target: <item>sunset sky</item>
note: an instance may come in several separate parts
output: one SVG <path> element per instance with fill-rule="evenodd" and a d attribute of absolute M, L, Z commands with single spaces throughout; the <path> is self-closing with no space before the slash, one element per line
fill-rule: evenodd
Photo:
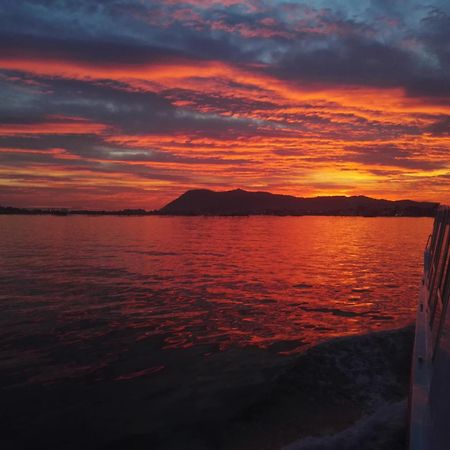
<path fill-rule="evenodd" d="M 0 204 L 14 206 L 56 206 L 111 209 L 129 207 L 157 208 L 190 188 L 261 190 L 301 196 L 361 194 L 379 198 L 430 200 L 450 203 L 450 3 L 446 0 L 318 0 L 314 1 L 214 0 L 159 1 L 143 0 L 1 0 L 0 5 Z"/>

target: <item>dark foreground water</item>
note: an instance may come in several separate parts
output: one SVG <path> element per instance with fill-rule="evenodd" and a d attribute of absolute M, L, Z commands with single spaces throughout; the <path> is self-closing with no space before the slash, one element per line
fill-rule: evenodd
<path fill-rule="evenodd" d="M 309 434 L 336 433 L 357 421 L 359 431 L 333 437 L 350 443 L 372 424 L 380 428 L 378 417 L 389 417 L 385 407 L 398 419 L 407 390 L 408 361 L 412 337 L 411 328 L 380 335 L 374 331 L 400 328 L 412 322 L 421 274 L 422 251 L 431 228 L 431 219 L 391 218 L 273 217 L 228 218 L 108 217 L 14 217 L 0 217 L 0 447 L 6 449 L 252 449 L 277 449 Z M 309 439 L 293 445 L 299 448 L 338 448 L 337 444 Z M 361 338 L 338 338 L 364 334 Z"/>

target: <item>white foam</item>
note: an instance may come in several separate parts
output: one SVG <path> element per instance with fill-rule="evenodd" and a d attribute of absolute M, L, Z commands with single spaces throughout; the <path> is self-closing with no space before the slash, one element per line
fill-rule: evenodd
<path fill-rule="evenodd" d="M 287 446 L 282 450 L 384 450 L 397 449 L 399 440 L 404 432 L 406 409 L 406 400 L 386 405 L 379 408 L 371 415 L 365 416 L 348 428 L 340 432 L 333 435 L 314 437 L 306 437 Z"/>

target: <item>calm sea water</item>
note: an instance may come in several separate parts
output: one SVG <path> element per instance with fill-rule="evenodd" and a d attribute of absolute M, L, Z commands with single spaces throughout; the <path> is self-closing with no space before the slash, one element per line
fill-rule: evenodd
<path fill-rule="evenodd" d="M 191 430 L 211 417 L 230 416 L 240 402 L 251 402 L 250 387 L 271 378 L 291 358 L 311 346 L 334 337 L 399 327 L 413 321 L 421 270 L 423 248 L 433 223 L 429 218 L 277 217 L 214 218 L 194 217 L 94 217 L 0 216 L 0 383 L 6 399 L 1 410 L 3 440 L 12 448 L 27 448 L 31 441 L 38 448 L 112 448 L 125 437 L 146 435 L 146 445 L 154 438 L 154 449 L 170 441 L 173 431 L 192 440 Z M 166 448 L 190 448 L 188 444 L 179 447 L 173 442 Z"/>

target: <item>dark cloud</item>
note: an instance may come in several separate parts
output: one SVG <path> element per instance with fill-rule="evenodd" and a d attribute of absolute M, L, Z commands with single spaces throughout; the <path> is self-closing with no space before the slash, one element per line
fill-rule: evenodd
<path fill-rule="evenodd" d="M 447 44 L 450 38 L 450 18 L 443 2 L 435 1 L 427 8 L 413 2 L 409 6 L 399 2 L 373 1 L 352 9 L 343 3 L 332 5 L 322 1 L 315 7 L 300 3 L 260 3 L 258 8 L 247 8 L 234 4 L 229 7 L 216 2 L 209 6 L 175 2 L 139 2 L 135 0 L 104 2 L 92 2 L 85 0 L 78 2 L 6 2 L 3 6 L 3 32 L 0 37 L 0 54 L 6 57 L 51 58 L 79 61 L 103 66 L 159 63 L 188 58 L 200 61 L 213 59 L 242 64 L 265 62 L 267 72 L 288 80 L 379 86 L 396 86 L 405 88 L 411 96 L 450 96 L 450 51 Z M 408 13 L 415 19 L 406 20 Z"/>
<path fill-rule="evenodd" d="M 174 106 L 169 98 L 174 93 L 169 91 L 166 95 L 150 92 L 132 91 L 123 83 L 107 81 L 88 81 L 52 78 L 35 77 L 42 84 L 41 92 L 21 93 L 15 96 L 35 97 L 27 102 L 13 101 L 0 105 L 0 123 L 45 123 L 49 116 L 75 116 L 110 125 L 119 133 L 132 134 L 186 133 L 214 137 L 248 134 L 253 135 L 258 133 L 257 126 L 248 120 L 232 118 L 211 113 L 203 114 L 194 111 L 182 110 Z M 226 110 L 228 100 L 218 97 L 214 100 L 219 104 L 224 101 L 221 111 Z M 14 73 L 15 77 L 20 77 L 21 73 Z M 12 103 L 17 105 L 16 109 L 11 108 Z"/>
<path fill-rule="evenodd" d="M 444 116 L 435 121 L 432 125 L 428 127 L 427 131 L 437 136 L 450 136 L 450 116 Z"/>
<path fill-rule="evenodd" d="M 405 80 L 411 76 L 411 71 L 415 71 L 413 58 L 407 53 L 399 49 L 376 42 L 361 39 L 357 35 L 331 44 L 324 48 L 313 50 L 293 49 L 283 56 L 270 71 L 278 76 L 289 79 L 360 85 L 391 86 L 400 86 Z"/>
<path fill-rule="evenodd" d="M 61 38 L 57 36 L 35 36 L 24 33 L 0 33 L 0 56 L 13 58 L 48 59 L 71 60 L 107 66 L 116 66 L 120 64 L 164 63 L 184 56 L 180 53 L 162 45 L 158 46 L 147 45 L 134 41 L 117 42 L 100 37 L 96 39 L 85 35 L 84 39 L 76 38 Z"/>
<path fill-rule="evenodd" d="M 406 150 L 394 145 L 368 145 L 364 147 L 347 146 L 345 149 L 348 153 L 340 157 L 341 161 L 347 161 L 361 163 L 369 165 L 392 166 L 407 169 L 419 169 L 423 171 L 427 171 L 445 168 L 448 162 L 444 161 L 432 161 L 421 157 L 417 158 L 414 154 L 412 150 Z"/>

